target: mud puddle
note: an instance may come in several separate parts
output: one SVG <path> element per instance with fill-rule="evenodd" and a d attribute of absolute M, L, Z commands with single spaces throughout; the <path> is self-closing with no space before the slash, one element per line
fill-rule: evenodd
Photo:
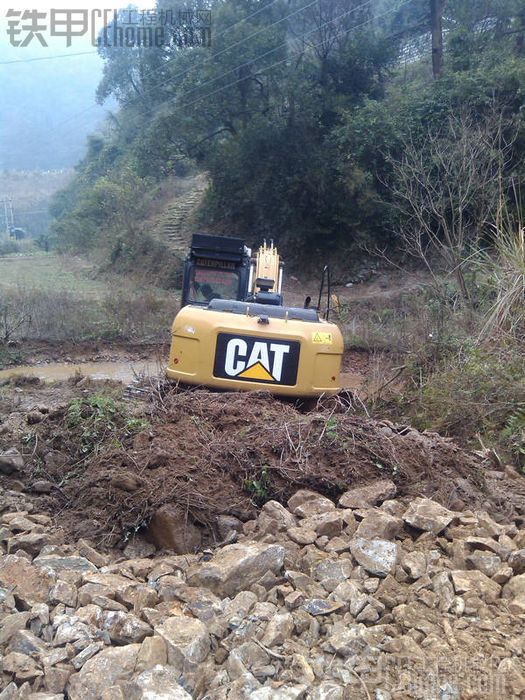
<path fill-rule="evenodd" d="M 96 379 L 111 379 L 128 383 L 137 377 L 155 375 L 165 370 L 158 361 L 150 360 L 137 361 L 119 362 L 111 361 L 68 363 L 63 362 L 34 365 L 18 366 L 0 371 L 0 380 L 7 380 L 17 376 L 25 376 L 36 377 L 44 381 L 60 381 L 65 380 L 72 376 L 80 375 Z"/>

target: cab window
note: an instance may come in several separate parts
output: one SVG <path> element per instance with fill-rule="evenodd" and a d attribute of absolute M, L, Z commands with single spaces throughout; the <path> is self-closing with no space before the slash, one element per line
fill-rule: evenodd
<path fill-rule="evenodd" d="M 190 285 L 190 297 L 191 301 L 202 302 L 208 302 L 214 299 L 220 298 L 225 299 L 237 299 L 239 284 L 239 275 L 237 271 L 220 269 L 208 267 L 202 267 L 197 265 L 191 270 Z"/>

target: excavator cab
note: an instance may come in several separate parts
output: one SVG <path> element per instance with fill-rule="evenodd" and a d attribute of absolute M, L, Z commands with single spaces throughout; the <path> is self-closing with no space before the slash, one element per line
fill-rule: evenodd
<path fill-rule="evenodd" d="M 185 258 L 181 307 L 190 304 L 198 306 L 206 306 L 214 299 L 225 299 L 244 300 L 248 293 L 251 264 L 251 252 L 244 244 L 242 239 L 199 233 L 193 235 L 190 251 Z"/>

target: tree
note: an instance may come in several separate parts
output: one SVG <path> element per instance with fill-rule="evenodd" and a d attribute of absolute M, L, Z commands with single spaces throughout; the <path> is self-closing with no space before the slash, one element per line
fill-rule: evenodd
<path fill-rule="evenodd" d="M 424 144 L 411 140 L 405 141 L 403 157 L 399 160 L 392 158 L 393 176 L 390 182 L 392 196 L 400 216 L 398 232 L 406 252 L 422 261 L 433 275 L 435 268 L 434 263 L 436 256 L 444 263 L 447 271 L 455 276 L 461 298 L 466 301 L 470 298 L 465 276 L 469 254 L 479 242 L 485 229 L 495 218 L 503 188 L 502 180 L 505 175 L 511 146 L 503 141 L 504 125 L 503 114 L 497 110 L 482 122 L 474 121 L 468 113 L 450 116 L 443 131 L 428 130 Z"/>

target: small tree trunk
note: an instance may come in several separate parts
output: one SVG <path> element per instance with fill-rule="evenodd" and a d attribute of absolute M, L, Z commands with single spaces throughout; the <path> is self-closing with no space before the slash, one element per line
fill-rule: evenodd
<path fill-rule="evenodd" d="M 442 13 L 444 5 L 444 0 L 430 0 L 431 23 L 432 45 L 432 66 L 434 79 L 440 78 L 443 66 L 443 48 L 442 25 Z"/>

